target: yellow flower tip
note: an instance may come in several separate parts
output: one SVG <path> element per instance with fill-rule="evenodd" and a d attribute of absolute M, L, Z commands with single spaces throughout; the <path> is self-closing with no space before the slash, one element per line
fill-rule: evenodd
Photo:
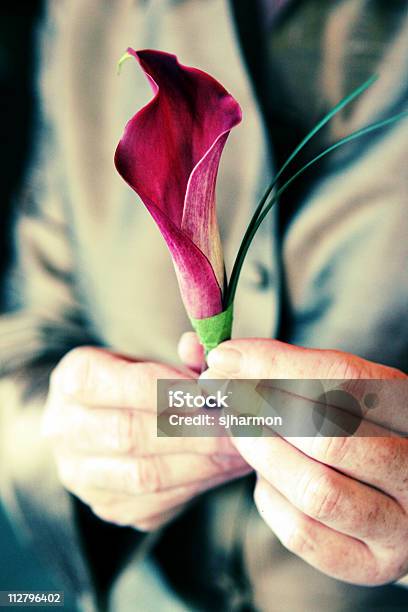
<path fill-rule="evenodd" d="M 127 50 L 121 57 L 117 63 L 117 74 L 120 75 L 122 66 L 125 61 L 131 57 L 131 55 Z"/>

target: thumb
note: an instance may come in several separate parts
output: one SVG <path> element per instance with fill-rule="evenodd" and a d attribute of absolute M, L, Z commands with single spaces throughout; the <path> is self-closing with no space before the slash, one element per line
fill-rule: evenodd
<path fill-rule="evenodd" d="M 353 355 L 336 350 L 310 349 L 284 343 L 276 340 L 257 339 L 238 339 L 225 342 L 209 353 L 207 360 L 209 368 L 204 375 L 209 378 L 217 378 L 217 374 L 233 378 L 288 379 L 313 379 L 317 378 L 328 379 L 385 378 L 395 378 L 398 371 L 365 360 Z"/>
<path fill-rule="evenodd" d="M 204 350 L 201 344 L 199 343 L 197 335 L 193 332 L 186 332 L 181 337 L 178 346 L 178 350 L 179 356 L 182 362 L 193 371 L 200 373 L 202 370 L 204 362 Z"/>

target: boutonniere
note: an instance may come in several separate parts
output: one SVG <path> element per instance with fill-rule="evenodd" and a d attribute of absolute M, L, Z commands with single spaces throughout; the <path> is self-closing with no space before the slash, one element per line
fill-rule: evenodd
<path fill-rule="evenodd" d="M 371 131 L 376 130 L 405 116 L 406 112 L 363 128 L 343 138 L 312 159 L 293 175 L 283 180 L 284 174 L 291 162 L 311 138 L 337 113 L 369 87 L 377 78 L 372 77 L 338 103 L 311 131 L 295 149 L 266 190 L 249 223 L 236 257 L 230 277 L 226 278 L 222 247 L 217 223 L 215 190 L 218 169 L 222 152 L 230 131 L 240 123 L 242 114 L 239 104 L 218 81 L 203 71 L 180 64 L 175 55 L 155 50 L 136 51 L 130 48 L 119 62 L 119 67 L 128 57 L 135 57 L 153 89 L 153 98 L 131 118 L 116 149 L 115 164 L 120 175 L 139 196 L 154 219 L 170 251 L 184 304 L 192 325 L 207 353 L 218 344 L 231 337 L 234 300 L 241 270 L 250 245 L 260 225 L 284 191 L 305 171 L 333 150 Z"/>

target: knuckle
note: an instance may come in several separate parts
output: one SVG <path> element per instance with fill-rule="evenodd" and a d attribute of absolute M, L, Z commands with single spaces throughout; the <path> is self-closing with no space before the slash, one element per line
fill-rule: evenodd
<path fill-rule="evenodd" d="M 130 363 L 123 369 L 121 383 L 123 392 L 125 397 L 131 396 L 133 407 L 144 405 L 144 407 L 149 406 L 151 402 L 155 402 L 156 394 L 156 388 L 153 383 L 157 378 L 154 371 L 154 364 L 147 362 Z"/>
<path fill-rule="evenodd" d="M 48 397 L 48 402 L 50 401 L 52 392 L 58 389 L 59 385 L 59 382 L 61 378 L 62 366 L 62 362 L 60 362 L 52 371 L 50 375 L 49 381 L 49 385 L 50 393 Z"/>
<path fill-rule="evenodd" d="M 114 441 L 117 451 L 124 453 L 130 453 L 139 446 L 142 437 L 139 426 L 139 420 L 135 414 L 134 411 L 126 409 L 115 411 L 114 436 Z"/>
<path fill-rule="evenodd" d="M 222 474 L 231 470 L 237 467 L 237 460 L 235 456 L 212 454 L 203 457 L 203 468 L 207 463 L 209 471 L 213 474 Z"/>
<path fill-rule="evenodd" d="M 99 518 L 104 521 L 114 524 L 118 526 L 126 526 L 126 522 L 121 519 L 113 509 L 104 505 L 92 505 L 91 508 L 92 512 Z"/>
<path fill-rule="evenodd" d="M 384 564 L 381 574 L 382 583 L 388 583 L 396 580 L 400 578 L 406 574 L 407 570 L 407 561 L 405 553 L 401 559 L 401 554 L 397 555 L 394 551 L 389 557 Z"/>
<path fill-rule="evenodd" d="M 161 519 L 155 518 L 157 519 L 147 519 L 136 521 L 132 526 L 139 531 L 148 533 L 153 531 L 157 529 L 162 525 L 163 521 L 159 520 Z"/>
<path fill-rule="evenodd" d="M 147 458 L 142 458 L 136 461 L 136 467 L 134 475 L 135 487 L 136 493 L 141 494 L 157 493 L 162 490 L 162 477 L 159 457 L 154 456 Z"/>
<path fill-rule="evenodd" d="M 387 559 L 373 559 L 373 562 L 366 567 L 366 577 L 365 581 L 368 586 L 380 586 L 385 585 L 394 581 L 401 577 L 406 570 L 399 560 L 395 560 L 394 557 Z"/>
<path fill-rule="evenodd" d="M 407 542 L 406 538 L 402 537 L 398 543 L 391 546 L 384 547 L 381 552 L 375 560 L 376 562 L 372 568 L 374 577 L 380 584 L 385 584 L 399 579 L 407 574 L 408 568 L 408 560 L 405 546 L 401 546 L 401 542 Z"/>
<path fill-rule="evenodd" d="M 56 389 L 60 387 L 61 383 L 69 378 L 70 385 L 75 391 L 88 386 L 91 373 L 91 365 L 96 352 L 93 347 L 78 347 L 73 349 L 64 356 L 52 373 L 50 381 L 52 388 Z"/>
<path fill-rule="evenodd" d="M 144 386 L 148 380 L 154 377 L 155 373 L 154 364 L 150 362 L 135 362 L 128 365 L 127 372 L 129 379 L 135 383 L 140 386 Z"/>
<path fill-rule="evenodd" d="M 48 439 L 55 454 L 58 454 L 59 446 L 57 443 L 61 438 L 65 430 L 62 425 L 62 420 L 63 414 L 59 409 L 59 405 L 51 393 L 50 393 L 47 398 L 44 408 L 41 424 L 42 426 L 41 431 L 42 437 Z"/>
<path fill-rule="evenodd" d="M 306 556 L 313 552 L 316 548 L 315 539 L 311 523 L 306 520 L 300 518 L 293 521 L 290 528 L 287 531 L 281 540 L 283 545 L 292 552 L 300 556 Z"/>
<path fill-rule="evenodd" d="M 268 503 L 268 499 L 266 493 L 267 493 L 266 489 L 267 485 L 264 481 L 258 478 L 254 491 L 253 496 L 254 502 L 259 513 L 262 517 L 265 513 Z"/>
<path fill-rule="evenodd" d="M 352 356 L 340 351 L 332 351 L 332 357 L 329 362 L 330 364 L 327 368 L 326 377 L 329 379 L 353 379 L 362 377 L 363 373 L 363 365 Z"/>
<path fill-rule="evenodd" d="M 315 455 L 318 460 L 328 464 L 333 464 L 335 465 L 343 463 L 349 451 L 349 444 L 350 438 L 348 437 L 332 436 L 334 437 L 316 437 L 314 441 L 314 447 Z"/>
<path fill-rule="evenodd" d="M 88 488 L 83 490 L 84 495 L 82 497 L 88 499 L 88 503 L 94 506 L 97 505 L 100 507 L 113 508 L 121 503 L 123 497 L 119 494 L 104 490 Z"/>
<path fill-rule="evenodd" d="M 341 493 L 333 476 L 327 472 L 324 472 L 317 477 L 307 474 L 303 477 L 299 491 L 299 505 L 301 510 L 309 516 L 317 520 L 324 521 L 331 520 L 339 513 L 341 501 Z"/>
<path fill-rule="evenodd" d="M 63 370 L 66 368 L 70 368 L 77 365 L 89 360 L 91 354 L 96 350 L 91 347 L 81 346 L 73 349 L 66 353 L 57 366 L 56 370 Z"/>
<path fill-rule="evenodd" d="M 142 516 L 133 518 L 132 526 L 138 530 L 150 532 L 158 529 L 171 521 L 180 511 L 180 507 L 175 506 L 167 507 L 155 508 L 154 512 L 146 513 Z"/>
<path fill-rule="evenodd" d="M 76 471 L 75 468 L 70 461 L 66 460 L 57 460 L 57 471 L 59 479 L 62 485 L 68 490 L 74 492 L 76 488 L 76 480 L 75 475 Z"/>

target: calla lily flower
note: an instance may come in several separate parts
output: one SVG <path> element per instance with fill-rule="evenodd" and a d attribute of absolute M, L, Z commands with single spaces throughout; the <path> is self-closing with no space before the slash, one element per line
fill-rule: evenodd
<path fill-rule="evenodd" d="M 249 248 L 260 226 L 273 206 L 296 179 L 332 151 L 355 139 L 389 125 L 408 116 L 408 110 L 360 129 L 334 143 L 305 164 L 286 180 L 281 178 L 292 161 L 319 130 L 339 112 L 375 82 L 375 75 L 345 97 L 318 122 L 297 146 L 277 173 L 255 209 L 239 248 L 228 283 L 224 276 L 224 265 L 216 214 L 215 197 L 216 178 L 222 152 L 231 129 L 242 121 L 241 110 L 236 100 L 211 76 L 197 69 L 180 64 L 175 55 L 153 50 L 135 51 L 129 48 L 123 59 L 132 56 L 137 60 L 151 85 L 153 97 L 128 123 L 114 155 L 117 171 L 140 197 L 157 224 L 170 250 L 186 310 L 204 348 L 206 354 L 220 343 L 231 337 L 234 301 L 241 271 Z"/>
<path fill-rule="evenodd" d="M 135 51 L 129 48 L 127 52 L 137 60 L 149 81 L 154 94 L 149 103 L 135 114 L 127 124 L 115 154 L 115 165 L 120 175 L 139 196 L 157 224 L 170 250 L 186 310 L 191 319 L 205 319 L 223 312 L 224 263 L 216 215 L 215 187 L 220 158 L 230 130 L 241 121 L 241 110 L 235 99 L 211 76 L 197 69 L 180 64 L 175 55 L 153 50 Z"/>

